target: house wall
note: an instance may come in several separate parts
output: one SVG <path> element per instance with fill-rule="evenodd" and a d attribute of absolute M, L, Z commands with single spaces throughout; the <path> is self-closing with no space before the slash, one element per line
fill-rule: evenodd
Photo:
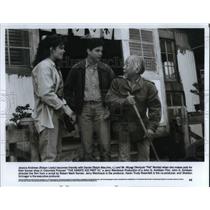
<path fill-rule="evenodd" d="M 149 80 L 155 83 L 156 87 L 158 90 L 158 94 L 160 98 L 162 107 L 162 114 L 160 124 L 162 126 L 166 126 L 166 130 L 169 131 L 168 122 L 167 108 L 166 99 L 165 87 L 163 71 L 162 66 L 160 51 L 160 47 L 158 30 L 156 29 L 148 29 L 153 32 L 154 50 L 155 55 L 157 68 L 156 70 L 145 71 L 143 75 L 142 75 L 144 78 Z M 130 55 L 129 36 L 124 35 L 122 39 L 123 56 L 124 60 Z M 130 34 L 129 33 L 127 28 L 127 33 L 126 33 L 126 29 L 121 29 L 124 30 L 120 33 L 128 34 Z"/>
<path fill-rule="evenodd" d="M 195 104 L 199 104 L 200 102 L 199 96 L 194 94 L 190 92 L 191 89 L 195 89 L 192 85 L 193 83 L 197 83 L 198 81 L 196 71 L 196 67 L 194 55 L 193 51 L 189 50 L 186 50 L 182 52 L 181 52 L 179 48 L 177 54 L 177 59 L 180 77 L 183 85 L 185 96 L 186 103 L 186 107 L 188 112 L 194 112 L 196 111 L 194 106 Z M 203 137 L 202 126 L 201 124 L 197 124 L 193 125 L 190 125 L 190 127 L 191 131 L 200 136 Z M 191 142 L 195 141 L 194 140 L 191 136 Z"/>
<path fill-rule="evenodd" d="M 14 113 L 17 106 L 24 106 L 28 103 L 33 110 L 34 104 L 33 90 L 32 79 L 30 75 L 31 73 L 31 67 L 29 67 L 26 72 L 28 74 L 22 73 L 21 68 L 17 69 L 15 73 L 5 74 L 6 80 L 6 86 L 7 102 L 7 106 L 6 108 L 7 112 L 6 121 L 8 122 L 11 117 L 12 117 L 12 113 Z M 37 49 L 39 41 L 39 30 L 37 29 L 28 29 L 29 35 L 30 56 L 30 62 L 32 62 L 35 56 Z"/>
<path fill-rule="evenodd" d="M 185 94 L 187 111 L 189 112 L 193 112 L 196 111 L 194 105 L 200 103 L 199 96 L 196 95 L 190 92 L 191 89 L 195 89 L 192 85 L 193 83 L 197 83 L 198 82 L 197 78 L 195 62 L 193 51 L 187 50 L 183 53 L 180 52 L 180 50 L 178 50 L 177 57 L 179 72 L 183 86 Z"/>
<path fill-rule="evenodd" d="M 28 102 L 33 109 L 34 98 L 33 100 L 33 89 L 32 84 L 31 77 L 19 77 L 15 74 L 13 75 L 6 75 L 7 89 L 8 94 L 10 94 L 7 110 L 8 110 L 8 118 L 10 118 L 12 113 L 15 111 L 16 106 L 21 105 L 26 105 Z M 165 91 L 165 87 L 162 66 L 160 54 L 160 50 L 158 30 L 156 29 L 147 29 L 153 32 L 154 50 L 155 55 L 156 59 L 157 69 L 155 70 L 145 71 L 143 77 L 152 81 L 155 83 L 158 89 L 162 105 L 162 111 L 161 126 L 168 126 L 167 111 L 166 98 Z M 119 37 L 118 35 L 118 40 L 122 40 L 122 48 L 124 60 L 130 55 L 129 37 L 129 33 L 128 29 L 118 29 Z M 32 47 L 34 56 L 35 52 L 38 43 L 38 31 L 35 29 L 34 34 L 32 29 L 31 34 L 32 40 L 34 40 Z"/>
<path fill-rule="evenodd" d="M 179 73 L 184 93 L 185 97 L 186 104 L 186 108 L 188 112 L 192 112 L 196 111 L 194 105 L 200 103 L 199 98 L 200 97 L 190 92 L 191 89 L 195 89 L 192 85 L 193 83 L 197 83 L 196 65 L 193 51 L 191 51 L 191 47 L 188 41 L 188 38 L 186 33 L 180 30 L 160 29 L 159 32 L 159 36 L 162 38 L 171 39 L 175 41 L 177 52 L 177 61 Z M 199 123 L 194 125 L 190 125 L 190 127 L 191 131 L 202 137 L 203 136 L 202 131 L 202 127 Z M 193 139 L 190 140 L 193 141 Z"/>
<path fill-rule="evenodd" d="M 28 102 L 32 108 L 33 106 L 33 91 L 31 77 L 19 77 L 15 74 L 12 75 L 6 75 L 7 89 L 7 91 L 10 95 L 11 96 L 8 103 L 8 108 L 7 108 L 10 118 L 11 114 L 11 113 L 15 111 L 16 106 L 20 105 L 24 105 Z M 163 107 L 164 107 L 162 111 L 163 115 L 162 114 L 161 124 L 167 125 L 167 118 L 166 107 L 164 85 L 164 78 L 163 78 L 161 62 L 160 55 L 159 38 L 157 30 L 153 30 L 154 45 L 157 64 L 157 71 L 146 71 L 143 76 L 148 79 L 154 81 L 157 86 Z M 119 35 L 118 39 L 122 40 L 122 47 L 123 55 L 124 59 L 130 55 L 129 40 L 129 33 L 128 29 L 118 29 L 117 31 Z M 33 32 L 31 29 L 30 33 L 34 44 L 32 46 L 33 55 L 35 54 L 35 50 L 38 44 L 38 31 L 36 30 Z"/>
<path fill-rule="evenodd" d="M 23 106 L 27 105 L 25 104 L 30 104 L 30 107 L 33 108 L 34 106 L 33 87 L 32 83 L 32 79 L 33 78 L 24 76 L 22 77 L 17 77 L 19 76 L 15 74 L 11 75 L 6 74 L 6 92 L 9 97 L 7 99 L 7 121 L 12 117 L 12 113 L 15 112 L 15 108 L 20 105 Z"/>

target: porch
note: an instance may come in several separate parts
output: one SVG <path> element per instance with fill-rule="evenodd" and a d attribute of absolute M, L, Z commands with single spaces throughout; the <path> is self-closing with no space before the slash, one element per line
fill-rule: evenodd
<path fill-rule="evenodd" d="M 201 127 L 204 120 L 204 114 L 202 111 L 196 112 L 187 112 L 185 107 L 168 108 L 168 113 L 170 117 L 170 133 L 163 132 L 161 127 L 159 127 L 155 135 L 153 142 L 161 161 L 204 161 L 204 141 L 203 134 L 199 135 L 194 132 L 191 126 L 194 125 L 200 125 Z M 27 120 L 22 120 L 20 128 L 9 125 L 6 130 L 7 141 L 6 160 L 10 162 L 19 162 L 32 161 L 37 162 L 39 161 L 38 148 L 38 137 L 35 131 L 32 118 L 25 119 Z M 65 131 L 62 140 L 63 150 L 60 159 L 61 162 L 76 161 L 82 161 L 82 148 L 78 130 L 77 129 L 69 133 Z M 120 133 L 117 122 L 112 120 L 111 127 L 111 161 L 118 161 L 118 152 L 119 148 L 118 141 L 120 137 Z M 100 150 L 97 143 L 97 138 L 94 134 L 95 143 L 94 144 L 94 154 L 96 161 L 100 161 Z M 131 161 L 137 161 L 137 150 L 134 144 L 131 147 L 130 157 L 131 155 Z M 151 149 L 150 156 L 151 161 L 156 161 L 153 151 Z"/>

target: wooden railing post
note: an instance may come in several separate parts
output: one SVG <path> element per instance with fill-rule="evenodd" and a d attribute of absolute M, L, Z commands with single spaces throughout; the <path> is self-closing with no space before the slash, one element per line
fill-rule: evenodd
<path fill-rule="evenodd" d="M 187 110 L 185 106 L 182 106 L 181 109 L 182 126 L 182 130 L 184 135 L 184 141 L 185 151 L 186 153 L 187 149 L 191 143 L 190 140 L 189 130 L 188 115 Z"/>

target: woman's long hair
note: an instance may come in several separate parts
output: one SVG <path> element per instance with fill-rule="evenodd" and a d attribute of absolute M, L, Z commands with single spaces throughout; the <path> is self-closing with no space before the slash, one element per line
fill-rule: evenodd
<path fill-rule="evenodd" d="M 40 42 L 38 46 L 38 47 L 34 62 L 33 63 L 34 68 L 38 63 L 47 58 L 50 57 L 50 49 L 51 47 L 55 49 L 57 46 L 64 45 L 64 41 L 61 35 L 53 34 L 54 35 L 49 35 L 42 40 Z"/>

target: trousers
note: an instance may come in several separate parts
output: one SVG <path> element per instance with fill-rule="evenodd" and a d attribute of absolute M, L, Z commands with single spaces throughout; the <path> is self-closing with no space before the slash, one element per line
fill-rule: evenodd
<path fill-rule="evenodd" d="M 94 131 L 96 133 L 98 141 L 100 148 L 100 160 L 103 161 L 109 161 L 110 159 L 110 127 L 109 114 L 109 110 L 104 107 L 102 103 L 98 102 L 94 103 L 85 103 L 82 110 L 81 114 L 77 116 L 81 139 L 83 148 L 84 158 L 83 156 L 84 161 L 95 161 L 95 158 L 93 154 L 94 135 Z"/>
<path fill-rule="evenodd" d="M 63 131 L 62 121 L 60 120 L 60 116 L 55 112 L 54 111 L 53 118 L 53 122 L 54 128 L 45 128 L 39 135 L 39 151 L 40 157 L 42 162 L 50 162 L 59 161 L 62 151 L 62 129 Z"/>
<path fill-rule="evenodd" d="M 128 128 L 131 127 L 129 126 L 134 127 L 133 124 L 121 123 L 120 122 L 119 129 L 119 161 L 130 161 L 131 159 L 131 147 L 132 145 L 136 146 L 137 154 L 137 161 L 149 161 L 150 159 L 150 143 L 148 139 L 144 139 L 143 136 L 142 132 L 139 130 L 137 125 L 134 129 Z"/>

